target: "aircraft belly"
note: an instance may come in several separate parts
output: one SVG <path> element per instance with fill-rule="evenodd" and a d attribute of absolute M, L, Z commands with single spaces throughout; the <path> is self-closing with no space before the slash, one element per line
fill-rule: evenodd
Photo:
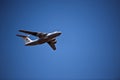
<path fill-rule="evenodd" d="M 26 46 L 32 46 L 45 43 L 45 41 L 43 40 L 36 40 L 38 41 L 34 41 L 26 44 Z"/>
<path fill-rule="evenodd" d="M 32 46 L 45 43 L 45 42 L 49 42 L 50 41 L 58 35 L 51 35 L 49 36 L 48 36 L 42 39 L 40 39 L 36 41 L 31 42 L 26 44 L 26 46 Z"/>

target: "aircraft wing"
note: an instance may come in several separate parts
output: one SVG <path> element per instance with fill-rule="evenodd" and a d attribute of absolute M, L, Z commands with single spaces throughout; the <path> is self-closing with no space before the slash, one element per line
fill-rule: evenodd
<path fill-rule="evenodd" d="M 41 38 L 46 35 L 48 35 L 46 33 L 38 32 L 29 31 L 23 30 L 19 30 L 19 32 L 21 32 L 33 35 L 33 36 L 37 36 L 37 37 Z"/>
<path fill-rule="evenodd" d="M 48 41 L 50 42 L 47 42 L 53 50 L 56 50 L 55 42 L 54 44 L 52 41 Z"/>

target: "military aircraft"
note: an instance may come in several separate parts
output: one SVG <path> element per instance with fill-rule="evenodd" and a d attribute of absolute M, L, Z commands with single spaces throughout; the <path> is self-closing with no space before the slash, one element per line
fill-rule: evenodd
<path fill-rule="evenodd" d="M 25 46 L 32 46 L 40 44 L 47 43 L 50 45 L 53 50 L 56 50 L 56 46 L 55 45 L 57 41 L 56 42 L 56 37 L 62 34 L 61 33 L 60 31 L 50 32 L 52 33 L 50 33 L 36 32 L 23 30 L 19 30 L 19 32 L 21 32 L 32 35 L 37 37 L 39 38 L 35 40 L 31 40 L 29 37 L 29 36 L 22 35 L 18 34 L 15 36 L 22 37 L 25 41 Z"/>

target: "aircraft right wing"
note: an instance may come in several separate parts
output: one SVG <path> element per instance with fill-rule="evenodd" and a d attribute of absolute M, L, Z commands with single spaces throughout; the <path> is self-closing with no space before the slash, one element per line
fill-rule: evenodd
<path fill-rule="evenodd" d="M 29 31 L 23 30 L 19 30 L 19 32 L 21 32 L 33 35 L 33 36 L 37 36 L 37 37 L 41 38 L 46 35 L 47 35 L 47 33 L 37 32 Z"/>
<path fill-rule="evenodd" d="M 47 42 L 53 50 L 56 50 L 55 42 L 54 44 L 52 41 L 48 41 L 50 42 Z"/>

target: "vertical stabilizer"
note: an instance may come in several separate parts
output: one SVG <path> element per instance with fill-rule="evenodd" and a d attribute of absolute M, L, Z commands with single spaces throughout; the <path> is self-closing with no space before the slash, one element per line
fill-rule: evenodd
<path fill-rule="evenodd" d="M 16 36 L 21 37 L 24 39 L 25 43 L 26 44 L 30 42 L 32 42 L 32 41 L 28 36 L 22 35 L 17 34 Z"/>

